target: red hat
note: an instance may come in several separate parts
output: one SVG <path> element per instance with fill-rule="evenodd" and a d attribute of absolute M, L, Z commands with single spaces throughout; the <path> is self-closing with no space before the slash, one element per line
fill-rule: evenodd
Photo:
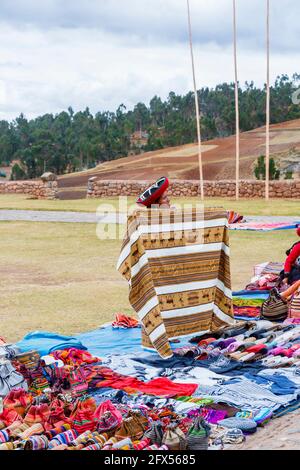
<path fill-rule="evenodd" d="M 139 204 L 143 204 L 144 206 L 149 207 L 157 201 L 168 188 L 169 186 L 169 182 L 168 178 L 164 177 L 163 177 L 158 180 L 151 186 L 144 191 L 140 196 L 136 202 Z"/>
<path fill-rule="evenodd" d="M 300 225 L 298 225 L 297 228 L 296 232 L 299 237 L 300 237 Z"/>

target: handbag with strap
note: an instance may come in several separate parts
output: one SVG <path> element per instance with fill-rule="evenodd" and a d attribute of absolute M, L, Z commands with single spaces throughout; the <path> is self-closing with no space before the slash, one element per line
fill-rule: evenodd
<path fill-rule="evenodd" d="M 277 288 L 273 288 L 270 293 L 269 298 L 265 300 L 261 307 L 261 318 L 272 321 L 282 321 L 286 319 L 288 315 L 288 302 L 282 298 Z"/>
<path fill-rule="evenodd" d="M 177 450 L 185 450 L 187 446 L 186 437 L 185 439 L 185 434 L 182 432 L 177 423 L 171 423 L 167 428 L 163 436 L 162 443 L 168 447 L 168 449 L 172 451 Z"/>
<path fill-rule="evenodd" d="M 195 419 L 194 424 L 190 428 L 187 435 L 187 445 L 189 450 L 208 450 L 208 438 L 211 432 L 211 428 L 201 415 Z"/>

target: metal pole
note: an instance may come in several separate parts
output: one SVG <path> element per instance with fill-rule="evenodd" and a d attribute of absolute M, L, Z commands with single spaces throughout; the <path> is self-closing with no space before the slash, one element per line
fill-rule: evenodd
<path fill-rule="evenodd" d="M 187 0 L 188 19 L 189 35 L 190 48 L 192 65 L 193 78 L 194 88 L 195 101 L 196 115 L 197 128 L 198 146 L 198 158 L 199 164 L 200 186 L 200 191 L 201 199 L 204 200 L 204 192 L 203 173 L 202 158 L 201 137 L 200 114 L 200 108 L 197 90 L 194 59 L 193 46 L 192 31 L 191 20 L 190 7 L 189 0 Z"/>
<path fill-rule="evenodd" d="M 269 170 L 270 164 L 270 4 L 269 0 L 267 0 L 267 73 L 266 106 L 266 170 L 265 193 L 265 197 L 268 202 L 269 199 L 269 186 L 270 174 Z"/>
<path fill-rule="evenodd" d="M 235 99 L 236 121 L 236 200 L 240 199 L 239 198 L 239 186 L 240 164 L 240 137 L 239 114 L 239 101 L 238 78 L 237 55 L 237 35 L 236 12 L 236 0 L 233 0 L 233 18 L 234 40 L 234 57 L 235 79 Z"/>

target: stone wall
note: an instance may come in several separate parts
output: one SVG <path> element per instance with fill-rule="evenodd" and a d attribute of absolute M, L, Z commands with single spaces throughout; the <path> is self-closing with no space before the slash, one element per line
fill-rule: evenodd
<path fill-rule="evenodd" d="M 26 194 L 31 196 L 37 199 L 57 199 L 57 181 L 41 181 L 29 180 L 27 181 L 14 181 L 0 182 L 0 194 Z"/>
<path fill-rule="evenodd" d="M 137 196 L 153 182 L 141 181 L 116 181 L 98 180 L 95 176 L 88 181 L 87 198 L 96 198 L 120 196 Z M 270 181 L 270 198 L 287 198 L 300 199 L 300 180 L 291 180 L 287 181 Z M 231 197 L 235 196 L 235 181 L 204 181 L 204 187 L 205 195 L 209 197 Z M 199 195 L 199 181 L 172 181 L 169 191 L 169 194 L 173 196 L 186 196 L 188 197 Z M 263 198 L 265 195 L 265 182 L 254 180 L 240 181 L 240 198 Z"/>

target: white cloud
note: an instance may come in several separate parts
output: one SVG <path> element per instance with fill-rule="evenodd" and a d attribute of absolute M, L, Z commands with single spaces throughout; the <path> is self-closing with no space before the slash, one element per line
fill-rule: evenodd
<path fill-rule="evenodd" d="M 121 102 L 130 107 L 140 101 L 147 102 L 156 94 L 165 98 L 170 90 L 184 94 L 192 87 L 190 58 L 187 37 L 186 0 L 75 0 L 45 0 L 41 2 L 34 0 L 2 0 L 0 15 L 0 117 L 11 119 L 23 112 L 30 118 L 48 112 L 59 112 L 71 105 L 75 110 L 83 109 L 87 106 L 94 112 L 101 110 L 115 110 Z M 191 0 L 198 81 L 198 86 L 210 86 L 233 79 L 231 0 Z M 237 0 L 239 27 L 239 70 L 241 83 L 253 80 L 261 86 L 265 79 L 265 62 L 264 51 L 265 31 L 264 2 L 260 0 Z M 285 0 L 285 7 L 282 11 L 282 0 L 272 0 L 272 80 L 279 74 L 296 72 L 299 62 L 298 43 L 300 5 L 297 0 Z"/>

